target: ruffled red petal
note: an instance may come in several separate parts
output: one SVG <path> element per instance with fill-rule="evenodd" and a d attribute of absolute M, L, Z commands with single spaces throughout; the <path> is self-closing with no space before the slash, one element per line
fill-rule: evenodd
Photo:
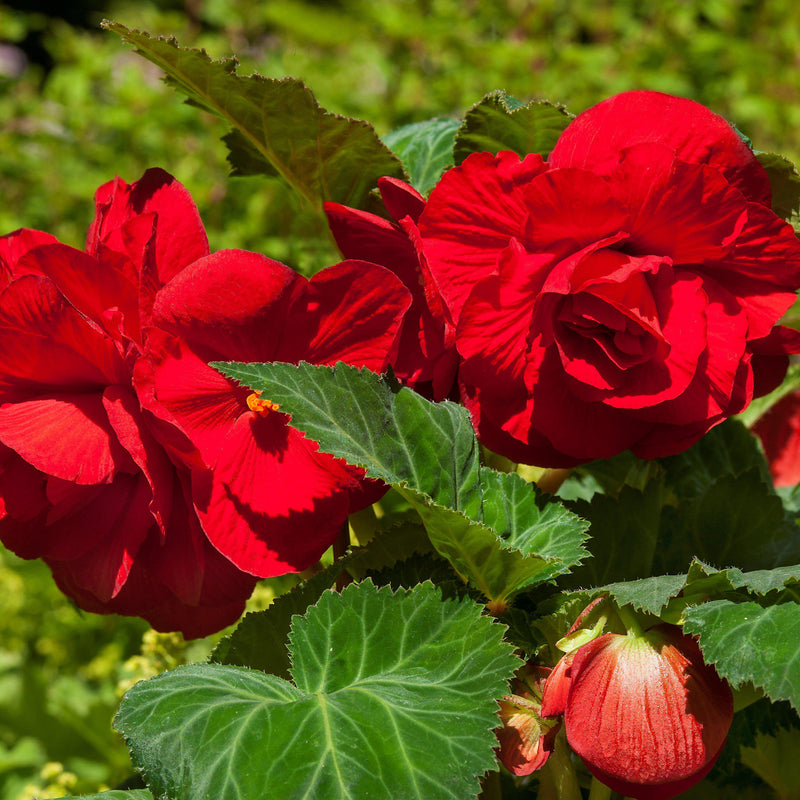
<path fill-rule="evenodd" d="M 433 190 L 418 223 L 428 264 L 443 298 L 455 323 L 475 283 L 489 276 L 495 269 L 498 256 L 512 238 L 522 238 L 529 211 L 526 188 L 533 178 L 548 169 L 539 155 L 531 154 L 521 160 L 516 153 L 502 152 L 495 156 L 488 153 L 473 153 L 458 167 L 446 172 Z"/>
<path fill-rule="evenodd" d="M 691 100 L 646 90 L 618 94 L 592 107 L 576 117 L 561 135 L 549 157 L 549 163 L 555 167 L 582 167 L 605 173 L 614 169 L 623 150 L 642 143 L 657 143 L 670 148 L 680 160 L 695 164 L 706 164 L 718 170 L 750 200 L 769 206 L 771 197 L 769 181 L 765 171 L 743 140 L 725 120 L 702 105 Z"/>

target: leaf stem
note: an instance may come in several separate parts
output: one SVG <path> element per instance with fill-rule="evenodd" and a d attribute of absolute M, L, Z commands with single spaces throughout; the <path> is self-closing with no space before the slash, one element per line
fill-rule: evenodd
<path fill-rule="evenodd" d="M 567 743 L 563 727 L 557 736 L 554 748 L 542 771 L 549 771 L 554 793 L 544 793 L 540 789 L 539 800 L 581 800 L 582 796 L 575 769 L 571 756 L 571 751 Z M 551 781 L 543 781 L 542 789 L 546 791 L 551 788 L 546 785 Z"/>
<path fill-rule="evenodd" d="M 612 792 L 611 788 L 601 782 L 597 778 L 593 777 L 591 783 L 590 792 L 588 800 L 609 800 L 612 796 Z"/>
<path fill-rule="evenodd" d="M 338 560 L 344 556 L 350 546 L 350 533 L 348 520 L 345 520 L 337 538 L 333 545 L 333 551 L 334 561 Z M 344 588 L 352 582 L 352 576 L 344 568 L 336 579 L 335 584 L 337 591 L 341 592 Z"/>
<path fill-rule="evenodd" d="M 628 605 L 617 607 L 617 613 L 622 623 L 630 636 L 639 637 L 645 635 L 633 609 Z"/>

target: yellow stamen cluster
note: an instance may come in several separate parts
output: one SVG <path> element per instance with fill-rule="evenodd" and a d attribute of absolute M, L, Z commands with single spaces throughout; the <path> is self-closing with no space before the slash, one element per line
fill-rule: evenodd
<path fill-rule="evenodd" d="M 261 398 L 261 391 L 255 391 L 246 398 L 247 407 L 252 411 L 264 417 L 271 412 L 279 410 L 280 406 L 270 400 Z"/>

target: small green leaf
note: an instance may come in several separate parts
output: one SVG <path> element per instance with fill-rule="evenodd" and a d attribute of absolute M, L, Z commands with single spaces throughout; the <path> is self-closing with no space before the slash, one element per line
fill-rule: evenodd
<path fill-rule="evenodd" d="M 361 209 L 368 204 L 369 194 L 381 176 L 405 177 L 402 165 L 381 141 L 369 123 L 330 113 L 319 105 L 310 90 L 301 81 L 291 78 L 271 79 L 255 74 L 246 77 L 237 75 L 235 59 L 211 60 L 203 50 L 180 48 L 174 39 L 153 38 L 147 33 L 131 30 L 120 24 L 106 21 L 103 27 L 116 33 L 135 47 L 137 52 L 161 68 L 166 74 L 168 83 L 185 93 L 192 103 L 222 118 L 233 130 L 224 138 L 230 149 L 229 159 L 236 174 L 279 175 L 314 208 L 321 211 L 322 202 L 330 200 Z"/>
<path fill-rule="evenodd" d="M 792 584 L 800 583 L 800 565 L 794 565 L 775 569 L 744 572 L 734 568 L 727 571 L 730 576 L 731 584 L 736 588 L 743 588 L 757 595 L 764 595 L 772 591 L 784 588 Z"/>
<path fill-rule="evenodd" d="M 800 708 L 800 604 L 786 603 L 765 608 L 754 602 L 734 603 L 723 599 L 691 607 L 686 614 L 685 631 L 698 636 L 705 660 L 715 666 L 720 675 L 736 687 L 749 681 L 761 689 L 774 701 L 788 700 L 796 711 Z"/>
<path fill-rule="evenodd" d="M 480 774 L 495 767 L 493 729 L 497 724 L 495 697 L 503 695 L 520 661 L 502 639 L 504 627 L 481 613 L 481 606 L 467 599 L 445 600 L 430 582 L 396 593 L 366 581 L 337 593 L 327 591 L 304 617 L 296 617 L 291 627 L 292 683 L 255 670 L 220 665 L 189 665 L 137 684 L 124 696 L 115 724 L 127 739 L 133 759 L 155 796 L 179 800 L 260 800 L 270 797 L 292 800 L 354 800 L 358 798 L 424 800 L 458 800 L 478 795 Z"/>
<path fill-rule="evenodd" d="M 553 104 L 544 100 L 537 100 L 525 105 L 501 91 L 494 91 L 487 95 L 468 111 L 456 135 L 453 152 L 455 163 L 459 166 L 469 154 L 476 152 L 489 152 L 496 153 L 503 150 L 510 150 L 522 156 L 531 153 L 538 153 L 545 159 L 572 118 L 563 106 Z"/>
<path fill-rule="evenodd" d="M 444 171 L 453 165 L 453 146 L 455 133 L 461 124 L 459 120 L 451 117 L 437 117 L 432 119 L 403 126 L 382 137 L 384 142 L 399 158 L 409 174 L 411 184 L 422 194 L 427 194 L 437 182 Z"/>
<path fill-rule="evenodd" d="M 655 615 L 659 615 L 671 599 L 679 594 L 686 581 L 686 575 L 661 575 L 632 581 L 620 582 L 606 585 L 594 591 L 594 595 L 605 591 L 612 596 L 619 606 L 631 604 L 634 609 Z"/>
<path fill-rule="evenodd" d="M 772 153 L 760 152 L 755 155 L 767 172 L 772 190 L 772 208 L 775 213 L 790 224 L 800 236 L 800 175 L 795 166 L 788 158 Z"/>
<path fill-rule="evenodd" d="M 218 363 L 211 366 L 279 403 L 292 417 L 292 425 L 320 444 L 322 450 L 366 470 L 369 476 L 389 483 L 416 508 L 437 551 L 453 563 L 454 568 L 501 610 L 515 593 L 568 571 L 588 554 L 582 547 L 587 524 L 555 502 L 547 504 L 537 496 L 535 489 L 513 474 L 495 472 L 479 465 L 479 448 L 466 409 L 451 402 L 431 403 L 412 391 L 378 375 L 340 363 L 332 368 L 307 365 Z"/>

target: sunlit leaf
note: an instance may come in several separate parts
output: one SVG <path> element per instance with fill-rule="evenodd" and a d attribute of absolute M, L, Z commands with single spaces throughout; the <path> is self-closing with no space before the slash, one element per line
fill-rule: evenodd
<path fill-rule="evenodd" d="M 749 682 L 763 689 L 772 700 L 788 700 L 796 710 L 800 709 L 800 604 L 788 603 L 765 607 L 753 602 L 736 603 L 725 600 L 717 600 L 692 607 L 687 611 L 684 629 L 689 633 L 697 635 L 705 660 L 715 666 L 720 675 L 736 686 Z"/>
<path fill-rule="evenodd" d="M 258 800 L 266 798 L 321 800 L 361 799 L 458 800 L 478 795 L 480 774 L 495 767 L 493 727 L 497 724 L 495 697 L 502 696 L 519 661 L 502 638 L 504 627 L 481 613 L 481 606 L 469 600 L 445 600 L 430 582 L 395 594 L 388 588 L 377 589 L 369 581 L 346 588 L 341 595 L 327 591 L 303 618 L 295 617 L 290 636 L 292 682 L 255 670 L 221 665 L 189 665 L 135 685 L 124 698 L 115 724 L 127 739 L 133 758 L 154 794 L 176 800 Z"/>
<path fill-rule="evenodd" d="M 453 165 L 453 148 L 455 132 L 461 124 L 460 120 L 449 117 L 439 117 L 432 119 L 406 125 L 396 129 L 383 137 L 383 141 L 401 160 L 409 174 L 411 184 L 422 194 L 427 194 L 433 187 L 446 169 Z"/>
<path fill-rule="evenodd" d="M 517 475 L 494 472 L 480 465 L 478 445 L 466 409 L 451 402 L 432 403 L 410 390 L 370 372 L 339 364 L 332 368 L 307 365 L 215 363 L 218 370 L 270 398 L 292 417 L 292 425 L 319 443 L 322 450 L 366 469 L 369 476 L 388 482 L 411 503 L 419 513 L 435 548 L 453 564 L 454 568 L 501 610 L 515 593 L 568 571 L 588 554 L 582 547 L 586 523 L 557 503 L 547 503 Z"/>
<path fill-rule="evenodd" d="M 330 566 L 276 598 L 269 607 L 262 611 L 247 613 L 231 634 L 221 640 L 209 658 L 216 663 L 246 666 L 259 669 L 283 677 L 288 677 L 290 665 L 286 643 L 293 615 L 305 613 L 307 608 L 317 602 L 324 591 L 332 587 L 343 571 L 360 580 L 369 570 L 379 570 L 391 566 L 415 553 L 424 553 L 430 550 L 430 542 L 420 526 L 405 525 L 378 536 L 366 546 L 358 548 L 337 560 Z"/>
<path fill-rule="evenodd" d="M 230 150 L 229 159 L 236 174 L 279 175 L 314 208 L 320 209 L 324 201 L 335 201 L 358 209 L 367 205 L 370 192 L 380 176 L 404 177 L 402 165 L 381 141 L 369 123 L 331 113 L 320 106 L 309 88 L 295 78 L 270 79 L 256 74 L 248 76 L 237 76 L 235 59 L 213 60 L 202 50 L 181 48 L 174 39 L 154 38 L 146 33 L 129 29 L 119 23 L 107 22 L 103 25 L 136 47 L 137 52 L 161 68 L 166 74 L 168 83 L 185 93 L 191 102 L 221 117 L 233 130 L 224 138 Z"/>
<path fill-rule="evenodd" d="M 543 158 L 547 156 L 572 118 L 563 106 L 554 104 L 544 100 L 536 100 L 525 105 L 501 91 L 495 91 L 490 93 L 468 111 L 456 135 L 454 150 L 455 163 L 460 164 L 470 154 L 476 152 L 497 152 L 505 150 L 513 151 L 522 156 L 531 153 L 539 153 Z"/>

